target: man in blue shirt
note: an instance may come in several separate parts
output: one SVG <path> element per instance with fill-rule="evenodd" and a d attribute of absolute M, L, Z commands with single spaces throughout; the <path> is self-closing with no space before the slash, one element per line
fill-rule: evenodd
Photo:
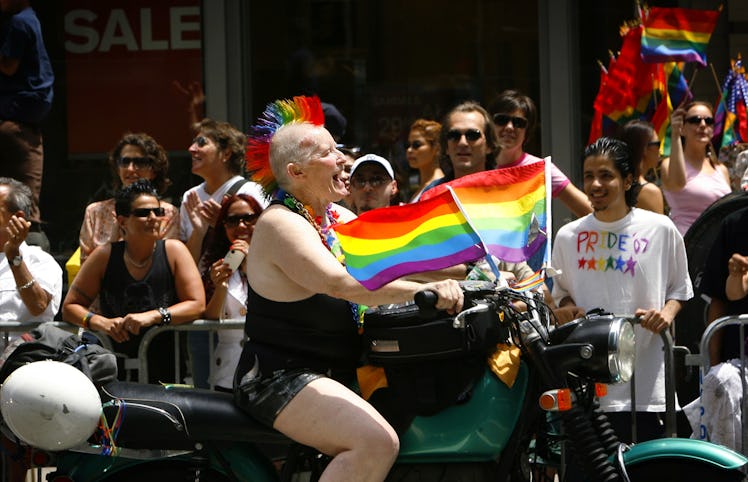
<path fill-rule="evenodd" d="M 47 251 L 49 243 L 40 228 L 39 197 L 42 183 L 43 161 L 43 148 L 40 124 L 50 110 L 52 104 L 54 76 L 49 58 L 43 41 L 40 23 L 28 0 L 0 0 L 2 19 L 0 26 L 0 175 L 20 180 L 31 188 L 34 200 L 34 206 L 31 213 L 32 231 L 29 235 L 29 243 L 42 245 Z"/>

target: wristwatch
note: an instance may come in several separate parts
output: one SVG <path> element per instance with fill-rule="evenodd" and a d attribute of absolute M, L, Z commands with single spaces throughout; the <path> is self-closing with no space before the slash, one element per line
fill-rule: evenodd
<path fill-rule="evenodd" d="M 171 323 L 171 314 L 168 309 L 159 306 L 158 311 L 161 316 L 161 320 L 159 324 L 159 326 L 163 326 L 168 325 Z"/>
<path fill-rule="evenodd" d="M 11 261 L 13 266 L 17 267 L 20 266 L 23 261 L 23 259 L 21 255 L 16 255 L 18 256 L 13 257 Z"/>

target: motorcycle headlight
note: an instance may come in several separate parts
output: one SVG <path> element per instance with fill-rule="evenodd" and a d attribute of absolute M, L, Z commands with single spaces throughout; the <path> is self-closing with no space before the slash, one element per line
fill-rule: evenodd
<path fill-rule="evenodd" d="M 634 370 L 635 352 L 635 337 L 632 323 L 627 318 L 605 315 L 597 317 L 584 318 L 573 322 L 577 325 L 562 343 L 578 343 L 592 345 L 592 353 L 582 353 L 584 361 L 570 370 L 574 373 L 591 378 L 597 381 L 607 383 L 620 383 L 629 381 Z"/>

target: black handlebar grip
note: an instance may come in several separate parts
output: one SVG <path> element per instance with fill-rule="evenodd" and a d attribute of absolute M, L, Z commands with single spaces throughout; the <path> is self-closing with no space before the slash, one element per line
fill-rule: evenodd
<path fill-rule="evenodd" d="M 428 317 L 436 315 L 437 311 L 436 306 L 438 299 L 437 293 L 431 290 L 424 290 L 416 293 L 414 297 L 414 300 L 419 309 L 420 314 L 424 317 Z"/>

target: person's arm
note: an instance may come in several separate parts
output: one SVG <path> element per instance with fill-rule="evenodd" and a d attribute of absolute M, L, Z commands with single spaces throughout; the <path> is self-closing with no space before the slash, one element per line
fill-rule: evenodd
<path fill-rule="evenodd" d="M 636 207 L 654 212 L 660 214 L 664 214 L 664 202 L 662 193 L 658 187 L 651 183 L 648 183 L 643 187 L 638 195 Z"/>
<path fill-rule="evenodd" d="M 573 184 L 569 183 L 560 191 L 557 197 L 560 201 L 564 203 L 575 216 L 580 217 L 584 216 L 592 212 L 592 208 L 587 196 Z"/>
<path fill-rule="evenodd" d="M 744 298 L 748 293 L 748 258 L 734 252 L 728 262 L 728 276 L 725 285 L 725 290 L 728 300 L 735 301 Z"/>
<path fill-rule="evenodd" d="M 205 310 L 203 317 L 206 319 L 217 320 L 221 318 L 221 313 L 228 293 L 229 283 L 230 279 L 234 273 L 228 265 L 224 263 L 224 259 L 219 259 L 211 265 L 209 274 L 214 287 L 214 292 L 207 304 Z M 231 246 L 231 250 L 238 250 L 244 253 L 244 260 L 238 268 L 240 270 L 246 270 L 246 256 L 250 245 L 245 240 L 235 240 Z"/>
<path fill-rule="evenodd" d="M 177 208 L 170 204 L 166 203 L 161 203 L 161 207 L 165 207 L 166 211 L 161 227 L 161 239 L 179 239 L 179 212 Z"/>
<path fill-rule="evenodd" d="M 686 112 L 683 108 L 678 108 L 671 114 L 671 148 L 670 157 L 663 160 L 660 169 L 660 175 L 663 188 L 669 191 L 678 191 L 684 188 L 687 180 L 686 175 L 684 148 L 681 139 L 681 135 Z"/>
<path fill-rule="evenodd" d="M 43 288 L 35 279 L 33 275 L 29 270 L 26 262 L 22 259 L 19 246 L 26 240 L 31 224 L 20 215 L 12 215 L 9 219 L 7 227 L 7 242 L 2 246 L 15 281 L 15 287 L 22 301 L 30 313 L 34 316 L 38 316 L 44 312 L 52 299 L 52 295 Z M 20 264 L 16 265 L 13 261 L 17 256 L 21 258 Z"/>
<path fill-rule="evenodd" d="M 203 314 L 205 307 L 205 295 L 200 275 L 196 265 L 183 243 L 173 240 L 166 240 L 166 244 L 168 256 L 174 263 L 174 274 L 177 296 L 180 302 L 169 307 L 172 318 L 172 323 L 179 324 L 189 322 L 199 318 Z"/>
<path fill-rule="evenodd" d="M 428 290 L 436 291 L 438 298 L 437 309 L 459 310 L 462 306 L 462 292 L 455 280 L 449 280 L 423 284 L 401 280 L 393 281 L 376 290 L 370 291 L 353 278 L 322 243 L 315 228 L 296 214 L 282 209 L 267 209 L 256 226 L 252 241 L 251 255 L 260 260 L 261 266 L 273 265 L 266 274 L 253 263 L 249 274 L 251 279 L 252 275 L 262 278 L 257 287 L 259 291 L 272 292 L 279 302 L 286 295 L 290 299 L 317 293 L 370 306 L 382 304 L 400 303 L 412 299 L 417 291 Z M 275 268 L 281 271 L 284 279 L 276 279 L 279 290 L 275 288 L 266 275 L 270 275 Z M 293 291 L 293 295 L 284 292 Z"/>
<path fill-rule="evenodd" d="M 640 318 L 640 326 L 655 333 L 659 333 L 671 327 L 676 316 L 682 307 L 683 301 L 671 299 L 667 301 L 661 310 L 649 309 L 637 309 L 634 314 Z"/>
<path fill-rule="evenodd" d="M 214 290 L 212 295 L 206 306 L 203 318 L 210 320 L 219 320 L 221 316 L 221 312 L 227 296 L 228 290 L 228 280 L 231 276 L 231 271 L 223 264 L 223 260 L 218 259 L 210 268 L 210 276 L 214 286 Z"/>
<path fill-rule="evenodd" d="M 103 277 L 111 251 L 111 245 L 107 244 L 96 248 L 89 257 L 89 262 L 82 265 L 63 302 L 62 311 L 63 320 L 71 324 L 92 330 L 103 332 L 117 342 L 124 342 L 130 337 L 121 324 L 122 318 L 108 318 L 98 313 L 93 312 L 90 308 L 100 291 Z"/>

